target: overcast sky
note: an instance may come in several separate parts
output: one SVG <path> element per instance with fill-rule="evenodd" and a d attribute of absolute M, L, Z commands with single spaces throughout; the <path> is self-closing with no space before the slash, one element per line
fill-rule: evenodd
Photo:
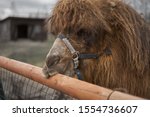
<path fill-rule="evenodd" d="M 42 17 L 49 16 L 47 15 L 51 13 L 50 12 L 53 7 L 58 0 L 0 0 L 0 19 L 7 18 L 5 17 L 12 16 L 17 16 L 30 17 L 28 16 L 33 17 Z M 150 1 L 150 0 L 128 0 L 124 0 L 128 3 L 131 4 L 135 7 L 137 11 L 142 12 L 146 11 L 145 10 L 145 8 L 143 6 L 147 5 L 147 11 L 145 12 L 149 13 L 150 11 L 150 5 L 148 1 Z M 144 1 L 146 2 L 144 3 L 143 1 Z"/>
<path fill-rule="evenodd" d="M 49 13 L 51 9 L 57 1 L 58 0 L 0 0 L 0 15 L 1 13 L 0 17 L 2 18 L 13 15 L 27 16 L 31 15 L 30 16 L 38 15 L 41 16 L 47 14 L 45 13 Z"/>

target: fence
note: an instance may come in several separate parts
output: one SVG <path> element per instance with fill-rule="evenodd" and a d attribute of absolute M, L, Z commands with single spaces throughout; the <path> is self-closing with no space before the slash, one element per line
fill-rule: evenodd
<path fill-rule="evenodd" d="M 69 97 L 57 91 L 39 83 L 29 79 L 25 77 L 9 71 L 5 69 L 1 68 L 0 69 L 0 99 L 19 100 L 31 100 L 35 99 L 40 100 L 51 100 L 64 99 L 69 99 Z"/>
<path fill-rule="evenodd" d="M 48 79 L 46 79 L 42 72 L 41 68 L 28 64 L 24 63 L 14 60 L 10 59 L 0 56 L 0 68 L 4 70 L 6 70 L 6 74 L 11 71 L 11 72 L 13 72 L 8 74 L 13 74 L 14 73 L 25 77 L 22 79 L 21 77 L 20 79 L 23 83 L 27 81 L 25 80 L 30 80 L 25 84 L 29 84 L 29 81 L 31 86 L 30 88 L 29 86 L 20 84 L 20 82 L 16 82 L 13 84 L 19 83 L 19 91 L 26 93 L 25 92 L 25 91 L 30 92 L 31 93 L 27 93 L 28 95 L 33 94 L 32 88 L 35 87 L 35 88 L 42 87 L 40 90 L 37 89 L 35 94 L 38 94 L 37 98 L 38 97 L 40 92 L 40 96 L 45 96 L 49 95 L 49 97 L 54 97 L 55 92 L 56 89 L 57 90 L 63 92 L 63 94 L 61 93 L 59 93 L 59 98 L 47 98 L 50 99 L 72 99 L 91 100 L 109 100 L 107 99 L 114 100 L 116 99 L 121 100 L 125 100 L 130 99 L 128 100 L 143 99 L 138 97 L 123 93 L 117 91 L 113 91 L 109 89 L 98 86 L 82 81 L 72 78 L 69 77 L 64 75 L 58 74 Z M 1 83 L 1 89 L 3 89 L 0 93 L 4 95 L 3 97 L 5 97 L 4 93 L 9 89 L 9 84 L 7 88 Z M 1 73 L 0 71 L 0 77 L 4 76 L 2 71 Z M 21 90 L 20 88 L 24 88 L 26 90 Z M 54 92 L 52 93 L 46 93 L 48 92 Z M 18 88 L 15 85 L 16 89 Z M 66 98 L 61 98 L 61 97 L 65 97 Z M 28 91 L 27 91 L 27 87 L 28 87 Z M 32 95 L 31 97 L 30 99 L 32 99 Z M 58 92 L 56 91 L 56 93 L 57 94 Z M 27 98 L 25 99 L 29 99 L 30 98 Z M 13 77 L 16 78 L 16 76 Z M 16 92 L 16 91 L 17 90 L 13 91 Z"/>

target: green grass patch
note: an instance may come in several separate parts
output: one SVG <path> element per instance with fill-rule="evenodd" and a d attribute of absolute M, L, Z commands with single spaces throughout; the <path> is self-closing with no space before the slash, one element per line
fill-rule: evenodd
<path fill-rule="evenodd" d="M 10 42 L 0 43 L 0 55 L 3 56 L 17 60 L 28 63 L 38 66 L 42 67 L 45 61 L 45 58 L 54 41 L 54 39 L 48 39 L 47 41 L 41 42 L 37 42 L 25 40 L 23 40 L 15 42 Z"/>

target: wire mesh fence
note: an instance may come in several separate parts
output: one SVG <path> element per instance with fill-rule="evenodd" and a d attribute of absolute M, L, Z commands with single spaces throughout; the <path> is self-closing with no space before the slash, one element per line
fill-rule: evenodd
<path fill-rule="evenodd" d="M 14 73 L 2 68 L 0 68 L 0 99 L 3 100 L 60 100 L 73 99 L 71 97 L 60 92 L 50 88 L 46 86 L 31 80 L 15 73 Z"/>

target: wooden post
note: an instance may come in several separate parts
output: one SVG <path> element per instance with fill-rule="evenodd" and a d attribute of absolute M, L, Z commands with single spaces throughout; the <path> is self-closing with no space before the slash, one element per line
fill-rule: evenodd
<path fill-rule="evenodd" d="M 14 60 L 4 57 L 0 56 L 0 67 L 1 67 L 10 71 L 26 77 L 30 79 L 45 85 L 49 87 L 63 92 L 77 99 L 86 100 L 108 100 L 106 99 L 115 100 L 136 100 L 143 99 L 141 98 L 127 94 L 116 91 L 112 91 L 112 90 L 95 85 L 76 79 L 60 74 L 58 74 L 48 79 L 46 79 L 42 72 L 42 69 L 38 67 L 28 64 Z"/>

